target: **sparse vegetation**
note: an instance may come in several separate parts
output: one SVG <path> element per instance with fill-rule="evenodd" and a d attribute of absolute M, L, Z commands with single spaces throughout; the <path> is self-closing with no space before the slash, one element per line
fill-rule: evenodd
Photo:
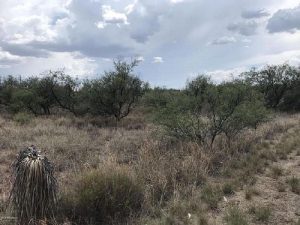
<path fill-rule="evenodd" d="M 247 221 L 246 217 L 242 211 L 236 206 L 231 206 L 233 207 L 230 207 L 226 214 L 225 218 L 224 219 L 227 225 L 248 225 L 249 223 Z"/>
<path fill-rule="evenodd" d="M 243 210 L 265 198 L 275 194 L 285 199 L 294 199 L 299 193 L 299 184 L 298 171 L 293 163 L 299 159 L 299 114 L 284 114 L 278 111 L 298 111 L 297 84 L 297 68 L 285 66 L 268 67 L 260 71 L 253 71 L 240 79 L 216 84 L 206 75 L 201 75 L 188 82 L 183 90 L 160 88 L 152 88 L 133 74 L 136 62 L 115 61 L 113 70 L 105 73 L 103 77 L 92 80 L 79 81 L 67 75 L 62 71 L 52 71 L 39 78 L 16 79 L 12 76 L 0 81 L 0 175 L 3 180 L 0 184 L 0 193 L 6 201 L 9 188 L 8 169 L 15 156 L 15 151 L 33 143 L 45 151 L 46 155 L 54 162 L 60 188 L 58 210 L 54 215 L 59 224 L 122 224 L 203 225 L 224 223 L 234 225 L 248 224 L 253 217 L 255 223 L 267 223 L 273 214 L 272 221 L 277 219 L 276 211 L 282 204 L 270 207 L 255 207 L 251 209 L 252 215 L 245 215 Z M 7 215 L 20 217 L 20 211 L 5 212 L 0 204 L 0 218 Z M 54 212 L 49 213 L 54 207 L 45 214 L 34 216 L 35 220 L 53 217 Z M 22 191 L 28 190 L 24 187 L 14 191 L 13 199 L 24 196 Z M 275 76 L 275 86 L 268 79 L 267 74 Z M 232 206 L 233 202 L 238 202 L 240 207 Z M 23 201 L 25 209 L 30 202 Z M 19 200 L 15 200 L 15 206 L 21 204 Z M 19 177 L 20 184 L 26 180 Z M 32 216 L 23 214 L 27 220 Z M 30 191 L 39 189 L 35 185 Z M 271 187 L 269 191 L 261 187 Z M 271 198 L 279 202 L 281 198 Z M 283 174 L 288 177 L 286 183 Z M 295 211 L 293 204 L 290 209 Z"/>
<path fill-rule="evenodd" d="M 222 193 L 220 187 L 216 186 L 206 185 L 207 186 L 203 187 L 201 194 L 201 198 L 210 208 L 215 209 L 218 207 L 218 203 L 221 199 L 222 195 L 220 194 Z"/>
<path fill-rule="evenodd" d="M 283 175 L 283 171 L 282 168 L 281 168 L 277 166 L 273 166 L 271 169 L 271 173 L 272 177 L 276 179 L 281 176 Z"/>

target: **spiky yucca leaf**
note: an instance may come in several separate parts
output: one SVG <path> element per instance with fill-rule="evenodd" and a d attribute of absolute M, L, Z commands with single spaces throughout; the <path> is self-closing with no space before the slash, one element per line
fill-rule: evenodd
<path fill-rule="evenodd" d="M 53 219 L 56 207 L 57 199 L 57 183 L 53 173 L 53 165 L 49 162 L 47 158 L 41 155 L 33 145 L 20 152 L 16 161 L 15 162 L 13 167 L 14 171 L 14 181 L 10 197 L 10 201 L 13 205 L 18 221 L 19 225 L 36 224 L 38 220 L 47 219 Z"/>

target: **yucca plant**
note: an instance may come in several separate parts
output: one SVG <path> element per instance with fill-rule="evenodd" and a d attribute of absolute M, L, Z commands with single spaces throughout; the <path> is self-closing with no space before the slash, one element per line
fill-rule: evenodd
<path fill-rule="evenodd" d="M 57 182 L 54 176 L 53 170 L 53 166 L 44 155 L 43 157 L 34 145 L 20 151 L 20 152 L 14 164 L 13 163 L 14 178 L 13 185 L 10 196 L 10 203 L 12 203 L 17 219 L 19 225 L 26 225 L 30 224 L 35 225 L 39 223 L 39 221 L 54 221 L 57 199 Z"/>

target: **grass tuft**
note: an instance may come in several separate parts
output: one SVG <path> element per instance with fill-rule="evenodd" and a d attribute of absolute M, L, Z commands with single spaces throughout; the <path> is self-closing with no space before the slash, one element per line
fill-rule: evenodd
<path fill-rule="evenodd" d="M 203 187 L 201 194 L 201 198 L 210 208 L 215 209 L 218 207 L 218 203 L 221 199 L 222 193 L 219 187 L 217 186 L 215 186 L 207 185 Z"/>
<path fill-rule="evenodd" d="M 226 214 L 224 219 L 227 225 L 248 225 L 248 223 L 246 217 L 243 213 L 237 206 L 232 206 L 234 207 L 230 207 Z"/>
<path fill-rule="evenodd" d="M 291 187 L 291 191 L 299 195 L 300 193 L 300 179 L 295 177 L 293 177 L 289 179 L 288 178 L 287 182 L 290 186 Z"/>
<path fill-rule="evenodd" d="M 271 209 L 268 207 L 259 207 L 253 206 L 249 209 L 249 213 L 253 214 L 255 216 L 256 220 L 261 222 L 265 222 L 269 221 L 269 220 L 271 216 Z"/>
<path fill-rule="evenodd" d="M 283 175 L 283 169 L 277 166 L 275 166 L 271 168 L 271 174 L 274 179 L 279 179 L 277 178 Z"/>

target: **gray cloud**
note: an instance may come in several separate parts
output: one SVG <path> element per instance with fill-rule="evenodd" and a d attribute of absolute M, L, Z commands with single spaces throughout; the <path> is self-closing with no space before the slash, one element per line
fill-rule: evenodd
<path fill-rule="evenodd" d="M 300 30 L 300 4 L 298 7 L 291 9 L 286 9 L 278 10 L 269 20 L 267 26 L 267 28 L 270 33 L 283 32 L 295 32 L 296 30 Z"/>
<path fill-rule="evenodd" d="M 248 21 L 243 21 L 234 23 L 230 23 L 227 27 L 228 30 L 239 33 L 240 34 L 246 36 L 250 36 L 256 34 L 256 31 L 258 27 L 258 23 L 256 21 L 250 20 L 251 21 L 246 20 Z"/>
<path fill-rule="evenodd" d="M 46 50 L 37 48 L 34 46 L 27 45 L 21 44 L 7 43 L 3 42 L 2 44 L 0 41 L 0 45 L 4 51 L 6 51 L 12 54 L 12 55 L 23 56 L 40 57 L 44 58 L 49 56 L 49 54 Z"/>
<path fill-rule="evenodd" d="M 246 10 L 241 13 L 241 16 L 246 19 L 252 19 L 264 17 L 271 15 L 263 9 L 259 9 L 261 10 Z"/>

